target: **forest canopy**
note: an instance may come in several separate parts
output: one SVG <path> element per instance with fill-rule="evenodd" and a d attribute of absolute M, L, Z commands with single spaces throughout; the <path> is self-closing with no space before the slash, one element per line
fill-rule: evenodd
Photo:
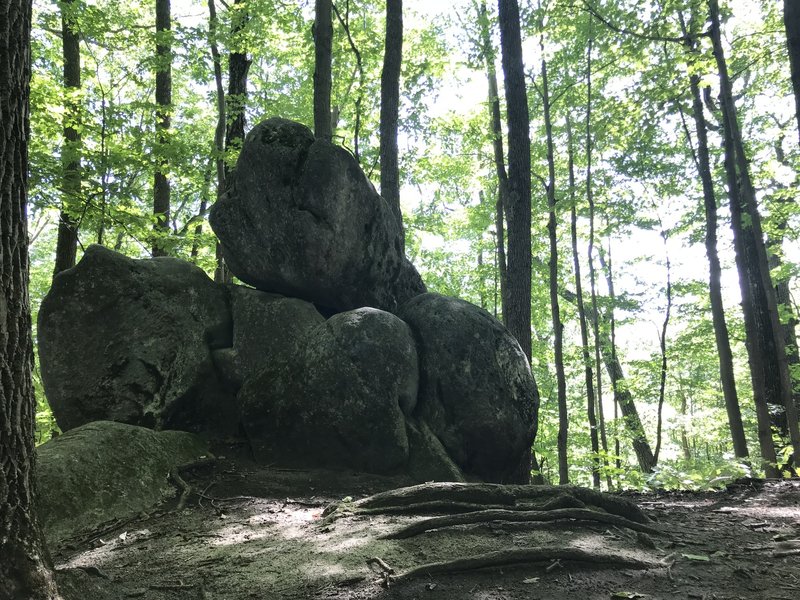
<path fill-rule="evenodd" d="M 535 450 L 539 474 L 547 480 L 619 487 L 710 487 L 745 474 L 781 475 L 799 446 L 796 409 L 800 395 L 800 363 L 795 336 L 798 263 L 798 116 L 789 49 L 797 47 L 798 17 L 776 0 L 538 0 L 520 2 L 520 25 L 530 139 L 531 278 L 530 359 L 542 399 Z M 322 36 L 315 3 L 255 0 L 157 0 L 153 3 L 103 0 L 33 1 L 29 217 L 32 310 L 35 316 L 56 272 L 72 267 L 89 244 L 100 243 L 134 258 L 167 255 L 193 261 L 219 282 L 229 278 L 206 218 L 236 161 L 244 134 L 261 120 L 276 115 L 314 126 L 320 115 L 315 104 L 315 51 Z M 505 319 L 507 247 L 518 214 L 504 210 L 512 174 L 505 67 L 496 5 L 475 0 L 402 3 L 402 56 L 399 73 L 397 135 L 399 191 L 383 171 L 391 159 L 382 146 L 382 104 L 393 1 L 341 0 L 332 4 L 329 129 L 332 141 L 350 151 L 384 197 L 402 208 L 406 252 L 432 291 L 465 299 Z M 56 430 L 37 372 L 37 441 L 46 441 Z"/>

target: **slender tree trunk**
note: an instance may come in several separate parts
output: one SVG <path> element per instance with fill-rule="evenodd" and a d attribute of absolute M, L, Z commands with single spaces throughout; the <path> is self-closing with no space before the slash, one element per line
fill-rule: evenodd
<path fill-rule="evenodd" d="M 222 76 L 222 63 L 217 41 L 218 29 L 218 20 L 214 0 L 208 0 L 209 14 L 209 43 L 211 51 L 216 91 L 217 121 L 215 129 L 214 142 L 214 159 L 216 170 L 216 201 L 225 192 L 226 182 L 225 141 L 226 133 L 226 101 Z M 215 254 L 216 264 L 214 279 L 216 283 L 229 283 L 231 278 L 222 255 L 218 239 L 215 243 Z"/>
<path fill-rule="evenodd" d="M 725 314 L 721 288 L 721 266 L 717 246 L 717 202 L 713 184 L 707 134 L 707 125 L 704 114 L 700 86 L 700 76 L 693 73 L 690 77 L 690 86 L 692 97 L 693 115 L 697 139 L 697 152 L 693 152 L 693 157 L 699 173 L 703 188 L 705 220 L 705 244 L 709 267 L 709 293 L 715 338 L 719 359 L 720 378 L 735 456 L 740 459 L 745 459 L 749 456 L 736 387 L 733 365 L 733 360 Z M 680 16 L 684 34 L 687 38 L 686 46 L 688 51 L 692 53 L 696 52 L 696 43 L 689 35 L 681 14 Z"/>
<path fill-rule="evenodd" d="M 668 248 L 668 233 L 663 230 L 661 234 L 664 242 L 666 261 L 666 305 L 665 314 L 659 339 L 661 358 L 659 385 L 659 396 L 657 414 L 656 444 L 653 456 L 653 461 L 654 467 L 658 462 L 662 441 L 663 407 L 665 400 L 665 390 L 666 384 L 668 363 L 666 341 L 668 327 L 670 320 L 672 305 L 672 293 L 671 270 Z"/>
<path fill-rule="evenodd" d="M 514 0 L 498 0 L 500 32 L 507 110 L 509 152 L 508 167 L 508 201 L 505 207 L 508 218 L 507 313 L 506 323 L 511 334 L 515 336 L 529 361 L 531 357 L 531 176 L 529 118 L 522 49 L 518 2 Z"/>
<path fill-rule="evenodd" d="M 53 600 L 61 598 L 53 578 L 50 560 L 37 522 L 34 503 L 34 440 L 35 400 L 31 377 L 33 352 L 28 284 L 29 274 L 26 207 L 27 201 L 29 120 L 31 0 L 8 0 L 0 10 L 0 128 L 0 284 L 0 373 L 3 377 L 0 390 L 0 535 L 0 599 Z"/>
<path fill-rule="evenodd" d="M 54 271 L 53 276 L 74 266 L 76 261 L 78 237 L 78 222 L 72 214 L 81 199 L 81 163 L 80 102 L 79 97 L 81 85 L 80 36 L 73 26 L 74 22 L 75 0 L 66 0 L 61 4 L 64 90 L 65 95 L 62 161 L 62 207 L 59 218 Z"/>
<path fill-rule="evenodd" d="M 313 78 L 314 86 L 314 121 L 315 137 L 323 139 L 332 140 L 331 109 L 331 97 L 332 77 L 331 73 L 332 55 L 332 11 L 331 0 L 315 0 L 315 10 L 314 38 L 315 44 L 315 69 Z"/>
<path fill-rule="evenodd" d="M 607 249 L 607 259 L 603 257 L 603 252 L 600 253 L 600 259 L 601 265 L 605 273 L 611 302 L 609 321 L 611 356 L 613 361 L 617 362 L 616 328 L 615 307 L 616 298 L 614 286 L 612 250 L 611 240 L 609 237 Z M 616 397 L 616 386 L 614 390 L 615 399 L 614 404 L 614 420 L 615 424 L 614 439 L 615 466 L 618 473 L 621 471 L 621 444 L 619 432 L 619 403 Z"/>
<path fill-rule="evenodd" d="M 214 0 L 208 0 L 209 14 L 209 43 L 211 52 L 216 93 L 217 119 L 214 138 L 214 153 L 217 181 L 217 200 L 225 189 L 226 173 L 224 155 L 225 150 L 226 118 L 226 101 L 222 76 L 222 63 L 217 40 L 218 30 L 218 20 Z"/>
<path fill-rule="evenodd" d="M 800 382 L 798 378 L 800 371 L 800 358 L 796 334 L 797 317 L 792 301 L 790 289 L 790 277 L 782 277 L 774 282 L 777 302 L 779 307 L 779 313 L 789 315 L 785 322 L 782 322 L 783 335 L 792 386 L 792 396 L 796 408 L 800 411 Z M 767 245 L 770 273 L 779 270 L 783 263 L 783 255 L 782 251 L 785 234 L 789 227 L 788 214 L 798 199 L 781 194 L 777 194 L 777 198 L 772 201 L 779 203 L 779 208 L 774 209 L 772 218 L 774 234 L 772 238 L 768 240 Z M 788 168 L 792 168 L 791 162 L 787 160 L 783 151 L 783 138 L 779 137 L 774 143 L 776 160 Z M 800 185 L 800 176 L 795 182 L 795 186 Z"/>
<path fill-rule="evenodd" d="M 606 368 L 608 372 L 614 394 L 615 402 L 619 408 L 624 426 L 631 438 L 634 451 L 641 470 L 645 473 L 651 473 L 655 464 L 652 451 L 650 446 L 636 406 L 628 385 L 617 353 L 615 331 L 612 326 L 612 337 L 607 336 L 603 328 L 599 328 L 600 334 L 599 343 Z M 606 263 L 602 250 L 597 254 L 601 267 L 605 274 L 609 292 L 609 298 L 613 306 L 616 298 L 610 262 Z M 598 312 L 598 319 L 602 318 L 602 314 Z M 613 307 L 611 318 L 613 324 Z"/>
<path fill-rule="evenodd" d="M 225 138 L 222 167 L 224 173 L 217 178 L 222 187 L 217 190 L 218 195 L 224 192 L 227 188 L 229 176 L 235 165 L 244 140 L 244 133 L 247 126 L 246 112 L 247 108 L 247 75 L 250 70 L 251 61 L 247 53 L 247 38 L 245 31 L 250 18 L 246 0 L 235 0 L 229 10 L 233 11 L 231 18 L 231 32 L 229 44 L 228 67 L 228 94 L 221 93 L 221 76 L 217 81 L 217 102 L 223 97 L 224 109 L 219 109 L 217 127 L 215 134 L 215 143 L 220 144 L 218 139 L 220 122 L 225 124 Z M 228 269 L 218 241 L 216 251 L 217 267 L 214 271 L 214 280 L 218 283 L 230 283 L 232 279 L 231 273 Z"/>
<path fill-rule="evenodd" d="M 387 0 L 386 11 L 385 51 L 381 81 L 380 142 L 380 179 L 381 195 L 389 204 L 402 232 L 403 223 L 400 205 L 400 191 L 398 145 L 398 127 L 403 34 L 402 0 Z M 401 235 L 401 242 L 404 248 L 404 239 Z"/>
<path fill-rule="evenodd" d="M 595 210 L 592 180 L 592 139 L 591 128 L 592 106 L 592 61 L 593 39 L 593 18 L 589 14 L 589 38 L 587 46 L 586 72 L 587 94 L 585 132 L 586 158 L 587 162 L 586 171 L 586 196 L 589 209 L 590 232 L 588 248 L 588 257 L 593 332 L 595 340 L 595 366 L 597 405 L 602 410 L 603 397 L 602 392 L 602 378 L 600 336 L 599 313 L 597 302 L 596 283 L 597 279 L 593 260 L 595 236 Z M 594 411 L 594 397 L 590 408 L 587 400 L 592 449 L 596 457 L 598 451 L 596 425 Z M 599 488 L 599 473 L 597 473 L 598 483 Z"/>
<path fill-rule="evenodd" d="M 246 123 L 247 91 L 248 75 L 251 61 L 248 57 L 245 30 L 250 18 L 246 0 L 235 0 L 232 9 L 229 66 L 228 94 L 225 98 L 225 117 L 227 125 L 225 133 L 225 155 L 226 179 L 235 164 L 245 136 Z"/>
<path fill-rule="evenodd" d="M 507 279 L 505 245 L 504 208 L 506 202 L 508 179 L 505 164 L 500 102 L 495 64 L 495 50 L 491 41 L 489 20 L 485 0 L 480 5 L 478 17 L 481 35 L 481 51 L 484 61 L 487 75 L 489 108 L 495 169 L 498 182 L 498 188 L 495 215 L 495 224 L 497 240 L 498 263 L 500 283 L 501 311 L 504 323 L 506 322 L 506 291 Z"/>
<path fill-rule="evenodd" d="M 561 320 L 558 296 L 558 261 L 555 180 L 555 166 L 552 125 L 550 113 L 550 101 L 546 61 L 543 59 L 541 65 L 541 93 L 546 134 L 548 173 L 548 181 L 546 187 L 548 206 L 549 268 L 549 279 L 551 315 L 554 337 L 554 355 L 557 385 L 557 398 L 559 413 L 559 425 L 557 441 L 559 468 L 559 484 L 564 485 L 569 484 L 568 435 L 568 420 L 565 376 L 563 356 L 563 324 Z M 590 423 L 594 427 L 594 410 L 591 402 Z M 544 55 L 544 39 L 540 36 L 540 47 Z M 597 477 L 596 483 L 599 487 L 599 474 L 595 471 L 592 476 Z M 593 440 L 596 443 L 596 428 L 592 428 Z M 543 23 L 540 27 L 543 31 Z"/>
<path fill-rule="evenodd" d="M 594 418 L 595 393 L 594 388 L 594 377 L 588 342 L 588 330 L 583 297 L 581 273 L 577 237 L 577 216 L 575 190 L 574 158 L 573 151 L 571 125 L 569 115 L 567 115 L 568 157 L 569 185 L 571 209 L 571 237 L 576 293 L 576 300 L 581 339 L 581 353 L 584 369 L 587 404 L 587 414 L 589 418 L 590 431 L 593 454 L 593 467 L 592 472 L 593 484 L 595 488 L 600 488 L 600 466 L 596 428 L 593 424 Z M 611 484 L 610 477 L 608 483 L 610 490 Z"/>
<path fill-rule="evenodd" d="M 791 73 L 791 79 L 795 100 L 796 117 L 798 128 L 798 133 L 800 136 L 800 3 L 796 0 L 784 0 L 783 4 L 784 8 L 784 22 L 786 31 Z"/>
<path fill-rule="evenodd" d="M 156 102 L 156 168 L 154 178 L 154 191 L 153 210 L 156 220 L 154 227 L 154 239 L 152 249 L 153 256 L 163 256 L 167 254 L 164 243 L 165 239 L 169 232 L 170 202 L 169 160 L 166 155 L 169 135 L 172 87 L 171 78 L 171 65 L 172 61 L 170 0 L 156 0 L 156 53 L 157 57 L 155 98 Z"/>
<path fill-rule="evenodd" d="M 731 219 L 734 230 L 734 241 L 740 273 L 749 359 L 758 415 L 763 414 L 764 407 L 770 404 L 783 405 L 786 413 L 786 423 L 795 457 L 800 457 L 800 433 L 796 408 L 792 399 L 790 379 L 782 331 L 777 308 L 777 301 L 768 266 L 768 261 L 754 189 L 750 177 L 721 39 L 718 0 L 709 0 L 710 32 L 720 78 L 720 94 L 726 155 L 725 164 L 731 198 Z M 767 476 L 778 475 L 771 437 L 767 440 L 768 423 L 759 423 L 759 435 Z"/>

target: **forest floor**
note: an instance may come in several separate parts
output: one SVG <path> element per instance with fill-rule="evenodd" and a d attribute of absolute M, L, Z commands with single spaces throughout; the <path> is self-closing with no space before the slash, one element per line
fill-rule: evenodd
<path fill-rule="evenodd" d="M 381 539 L 384 535 L 423 518 L 419 515 L 339 513 L 329 518 L 323 509 L 348 497 L 356 499 L 406 483 L 401 480 L 333 472 L 260 468 L 246 462 L 221 459 L 183 475 L 183 500 L 132 521 L 111 524 L 52 549 L 64 598 L 87 600 L 138 598 L 151 600 L 348 599 L 479 599 L 483 600 L 572 598 L 579 600 L 602 598 L 758 599 L 793 600 L 800 598 L 800 481 L 742 480 L 717 493 L 674 493 L 625 495 L 644 511 L 655 530 L 645 534 L 616 524 L 570 520 L 536 523 L 508 523 L 497 521 L 437 529 L 405 539 Z M 537 562 L 450 573 L 406 575 L 413 567 L 492 552 L 508 558 L 509 549 L 536 548 Z M 599 562 L 567 560 L 571 550 L 595 557 Z"/>

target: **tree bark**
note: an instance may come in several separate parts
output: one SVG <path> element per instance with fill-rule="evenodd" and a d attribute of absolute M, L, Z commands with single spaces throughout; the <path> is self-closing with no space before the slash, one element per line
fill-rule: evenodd
<path fill-rule="evenodd" d="M 541 93 L 546 134 L 548 177 L 546 192 L 548 207 L 549 269 L 549 279 L 551 314 L 554 338 L 554 356 L 557 385 L 557 399 L 559 414 L 559 426 L 557 440 L 559 471 L 559 485 L 569 484 L 568 429 L 569 424 L 566 391 L 566 383 L 563 356 L 563 324 L 561 320 L 558 296 L 558 261 L 555 180 L 555 164 L 552 125 L 550 111 L 550 100 L 546 61 L 542 58 L 541 67 Z M 589 416 L 593 434 L 592 443 L 596 446 L 596 423 L 594 423 L 594 405 L 592 401 Z M 599 487 L 599 473 L 594 469 L 593 476 L 596 480 L 596 487 Z M 540 48 L 544 56 L 544 39 L 540 36 Z M 593 448 L 596 457 L 598 448 Z M 543 31 L 543 23 L 539 26 Z"/>
<path fill-rule="evenodd" d="M 577 238 L 577 217 L 575 189 L 574 159 L 570 118 L 567 114 L 568 160 L 569 182 L 569 189 L 571 205 L 571 237 L 574 277 L 576 289 L 576 301 L 581 339 L 581 354 L 584 366 L 584 375 L 586 388 L 587 414 L 589 421 L 593 458 L 592 480 L 595 488 L 600 488 L 600 470 L 599 451 L 594 407 L 595 403 L 594 376 L 588 342 L 588 330 L 583 295 L 580 263 Z M 608 484 L 610 489 L 612 484 L 609 478 Z"/>
<path fill-rule="evenodd" d="M 668 248 L 668 233 L 663 229 L 661 233 L 664 242 L 666 262 L 666 303 L 665 314 L 659 338 L 659 343 L 661 355 L 661 360 L 659 378 L 659 395 L 657 413 L 656 443 L 653 455 L 653 462 L 654 466 L 658 463 L 662 441 L 663 407 L 665 400 L 665 392 L 668 364 L 666 340 L 668 327 L 670 320 L 672 305 L 672 293 L 671 270 Z"/>
<path fill-rule="evenodd" d="M 800 136 L 800 3 L 796 0 L 784 0 L 783 4 L 784 8 L 784 22 L 786 31 L 791 75 L 791 80 L 795 101 L 796 117 L 798 128 L 798 136 Z"/>
<path fill-rule="evenodd" d="M 313 78 L 314 98 L 314 128 L 316 138 L 331 140 L 332 136 L 331 111 L 332 61 L 332 11 L 331 0 L 316 0 L 315 7 L 314 39 L 315 45 L 315 69 Z"/>
<path fill-rule="evenodd" d="M 170 0 L 156 0 L 156 56 L 157 54 L 155 91 L 156 111 L 156 168 L 154 176 L 154 189 L 153 210 L 156 221 L 154 225 L 154 239 L 152 247 L 152 256 L 163 256 L 167 254 L 164 243 L 165 239 L 169 232 L 170 202 L 169 160 L 166 155 L 169 135 L 172 88 L 171 75 L 171 27 Z"/>
<path fill-rule="evenodd" d="M 214 146 L 217 187 L 217 200 L 225 189 L 225 180 L 226 172 L 224 159 L 226 126 L 226 101 L 222 77 L 222 63 L 217 41 L 218 29 L 218 20 L 214 0 L 208 0 L 209 14 L 209 43 L 211 52 L 216 93 L 217 122 L 215 127 Z"/>
<path fill-rule="evenodd" d="M 402 0 L 386 0 L 386 27 L 383 69 L 381 76 L 380 143 L 380 181 L 381 195 L 389 204 L 402 232 L 403 223 L 400 205 L 400 193 L 398 143 L 398 127 L 403 34 Z M 404 237 L 401 235 L 401 242 L 404 249 Z"/>
<path fill-rule="evenodd" d="M 800 457 L 800 432 L 796 408 L 792 399 L 790 379 L 782 330 L 777 308 L 777 301 L 768 266 L 768 260 L 754 188 L 750 178 L 748 162 L 745 154 L 724 53 L 721 40 L 718 0 L 709 0 L 710 32 L 720 79 L 720 96 L 723 119 L 723 135 L 725 142 L 725 164 L 731 202 L 731 220 L 734 231 L 734 243 L 740 275 L 748 353 L 759 422 L 769 404 L 783 406 L 786 413 L 786 423 L 795 457 Z M 776 460 L 768 423 L 759 423 L 759 438 L 767 476 L 777 475 Z"/>
<path fill-rule="evenodd" d="M 487 75 L 490 121 L 495 169 L 498 182 L 498 188 L 495 212 L 495 219 L 500 287 L 501 311 L 503 322 L 506 323 L 506 295 L 507 277 L 505 243 L 504 208 L 506 203 L 508 180 L 505 163 L 505 156 L 503 142 L 500 102 L 495 64 L 495 50 L 491 41 L 489 20 L 485 1 L 482 1 L 478 15 L 481 39 L 481 46 L 480 50 L 484 60 Z"/>
<path fill-rule="evenodd" d="M 75 0 L 64 0 L 61 6 L 62 34 L 63 78 L 65 96 L 63 137 L 64 141 L 61 158 L 62 166 L 62 206 L 59 219 L 54 270 L 53 276 L 74 266 L 76 261 L 78 237 L 78 223 L 73 214 L 81 198 L 81 164 L 80 103 L 79 97 L 81 86 L 80 37 L 74 26 Z"/>
<path fill-rule="evenodd" d="M 594 332 L 600 336 L 595 341 L 599 346 L 605 366 L 610 378 L 616 404 L 619 408 L 625 428 L 631 437 L 633 449 L 642 472 L 651 473 L 655 464 L 652 450 L 650 446 L 633 398 L 624 375 L 617 353 L 614 332 L 614 320 L 612 308 L 611 324 L 612 334 L 610 338 L 601 327 Z M 606 262 L 602 250 L 597 254 L 601 267 L 605 273 L 612 306 L 616 299 L 610 263 Z M 593 306 L 598 322 L 605 319 L 595 305 Z"/>
<path fill-rule="evenodd" d="M 220 199 L 225 190 L 226 184 L 226 174 L 227 170 L 225 158 L 226 114 L 226 100 L 222 77 L 222 63 L 217 40 L 218 28 L 218 20 L 214 0 L 208 0 L 209 14 L 209 43 L 211 52 L 216 92 L 217 120 L 214 138 L 214 159 L 216 170 L 216 200 Z M 232 278 L 226 266 L 218 239 L 215 243 L 215 252 L 216 266 L 213 280 L 217 283 L 230 283 Z"/>
<path fill-rule="evenodd" d="M 229 59 L 229 70 L 228 93 L 225 97 L 226 112 L 225 117 L 227 124 L 225 135 L 225 155 L 226 179 L 232 169 L 245 137 L 248 75 L 251 61 L 248 57 L 244 31 L 250 18 L 246 0 L 235 0 L 230 10 L 232 11 Z"/>
<path fill-rule="evenodd" d="M 774 280 L 776 297 L 780 314 L 788 314 L 788 318 L 782 324 L 783 335 L 792 386 L 792 395 L 796 409 L 800 410 L 800 360 L 796 334 L 797 318 L 791 297 L 789 276 Z M 788 214 L 792 206 L 797 202 L 796 198 L 779 193 L 773 201 L 777 203 L 779 207 L 774 210 L 772 216 L 774 236 L 767 240 L 767 249 L 769 256 L 769 264 L 770 272 L 775 272 L 783 265 L 783 243 L 786 232 L 789 227 Z M 774 144 L 776 160 L 788 168 L 792 168 L 791 162 L 787 159 L 783 150 L 783 136 L 779 136 Z M 800 184 L 800 175 L 795 181 L 795 188 Z M 785 186 L 779 186 L 779 190 L 786 190 Z"/>
<path fill-rule="evenodd" d="M 0 298 L 0 430 L 0 560 L 0 598 L 35 600 L 61 599 L 54 581 L 50 561 L 36 518 L 34 502 L 34 444 L 35 400 L 31 377 L 33 353 L 28 285 L 29 269 L 26 210 L 28 177 L 29 100 L 31 67 L 30 38 L 32 9 L 30 0 L 7 0 L 0 9 L 0 71 L 3 75 L 0 85 L 0 256 L 0 284 L 2 291 Z"/>
<path fill-rule="evenodd" d="M 508 202 L 505 207 L 508 219 L 507 310 L 507 328 L 516 338 L 529 361 L 531 356 L 531 172 L 529 119 L 522 50 L 518 2 L 514 0 L 498 0 L 503 71 L 506 96 L 509 150 L 508 167 Z"/>
<path fill-rule="evenodd" d="M 690 79 L 690 86 L 692 97 L 692 110 L 697 139 L 697 152 L 693 156 L 702 183 L 705 219 L 705 244 L 709 267 L 709 293 L 715 339 L 719 360 L 720 377 L 735 457 L 745 459 L 749 456 L 734 375 L 732 354 L 721 289 L 721 266 L 717 246 L 717 202 L 713 183 L 707 135 L 707 128 L 700 89 L 701 80 L 699 74 L 691 74 Z M 691 53 L 696 53 L 696 40 L 689 36 L 682 15 L 679 15 L 686 40 L 686 49 Z"/>

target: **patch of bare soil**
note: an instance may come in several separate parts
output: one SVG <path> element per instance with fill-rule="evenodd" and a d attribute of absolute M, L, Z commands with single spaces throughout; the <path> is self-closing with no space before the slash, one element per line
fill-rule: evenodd
<path fill-rule="evenodd" d="M 86 600 L 141 598 L 148 600 L 337 599 L 525 599 L 664 598 L 797 600 L 800 596 L 800 481 L 742 481 L 719 493 L 677 493 L 625 496 L 642 509 L 600 498 L 589 491 L 544 488 L 532 496 L 529 488 L 515 487 L 509 494 L 494 487 L 432 486 L 405 494 L 362 498 L 407 484 L 403 480 L 342 473 L 265 469 L 240 461 L 219 460 L 180 473 L 175 503 L 134 521 L 113 524 L 53 550 L 66 598 Z"/>

